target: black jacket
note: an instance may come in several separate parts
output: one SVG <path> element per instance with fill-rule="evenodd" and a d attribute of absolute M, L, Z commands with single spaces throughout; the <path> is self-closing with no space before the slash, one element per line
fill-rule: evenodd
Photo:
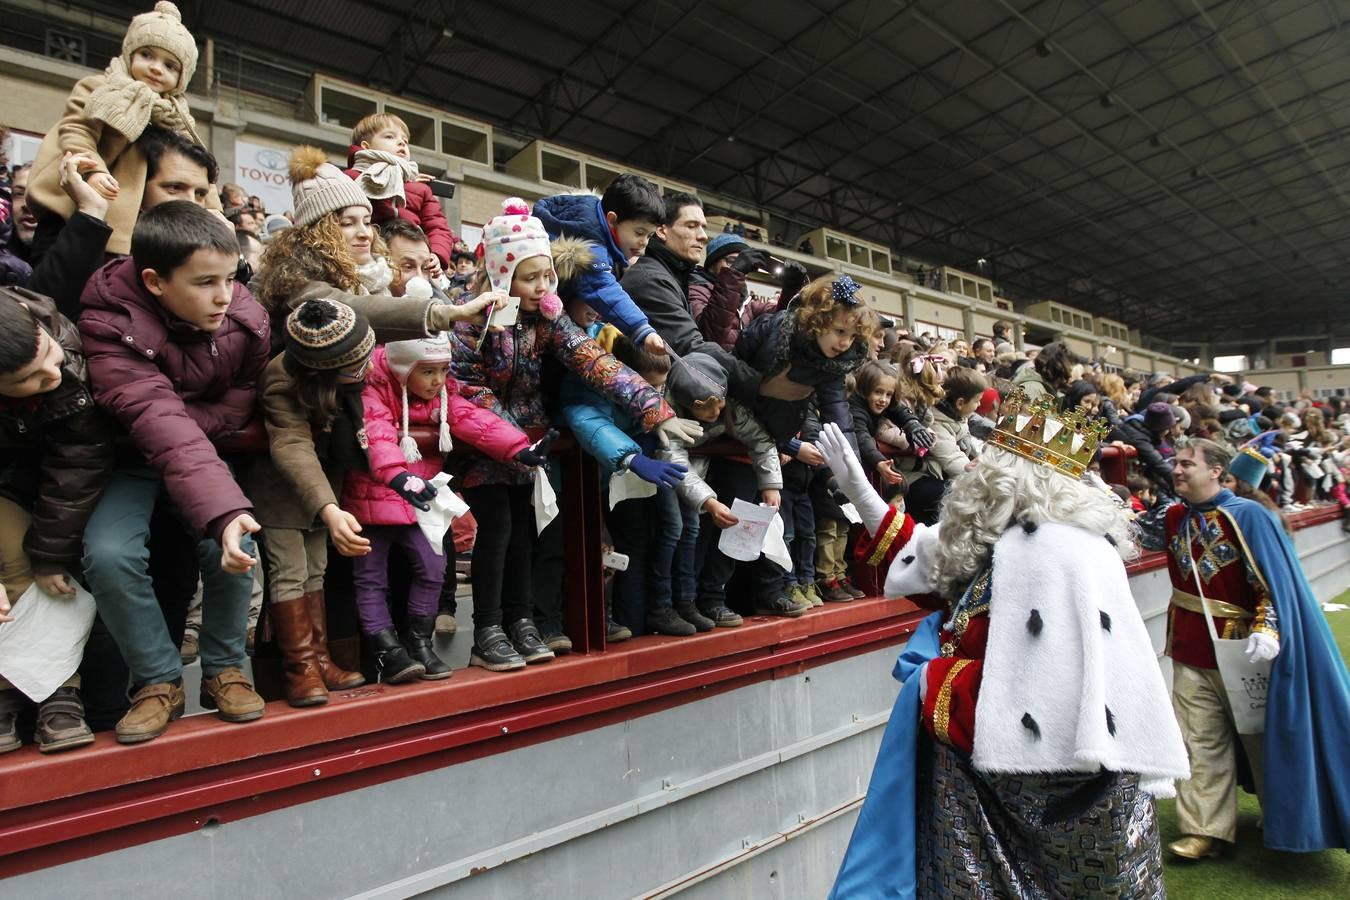
<path fill-rule="evenodd" d="M 113 423 L 93 401 L 78 329 L 56 310 L 50 299 L 22 289 L 0 290 L 0 303 L 25 303 L 37 322 L 65 351 L 61 384 L 53 390 L 24 400 L 0 398 L 0 495 L 32 513 L 32 523 L 23 543 L 35 574 L 46 574 L 79 569 L 84 528 L 114 466 Z"/>
<path fill-rule="evenodd" d="M 678 257 L 658 237 L 651 237 L 646 254 L 624 273 L 620 284 L 647 317 L 650 324 L 675 353 L 682 356 L 695 351 L 705 353 L 718 361 L 727 372 L 730 395 L 748 407 L 754 407 L 762 377 L 760 373 L 714 342 L 705 339 L 695 323 L 688 295 L 688 281 L 695 265 Z"/>
<path fill-rule="evenodd" d="M 1159 450 L 1157 442 L 1142 421 L 1142 416 L 1135 414 L 1124 419 L 1109 433 L 1109 440 L 1124 442 L 1134 447 L 1137 453 L 1137 461 L 1146 476 L 1164 493 L 1170 496 L 1175 494 L 1170 467 Z"/>
<path fill-rule="evenodd" d="M 80 297 L 87 282 L 105 261 L 107 243 L 113 232 L 107 224 L 84 213 L 76 212 L 59 231 L 54 242 L 35 266 L 28 288 L 53 299 L 58 312 L 73 322 L 78 319 L 81 309 Z"/>

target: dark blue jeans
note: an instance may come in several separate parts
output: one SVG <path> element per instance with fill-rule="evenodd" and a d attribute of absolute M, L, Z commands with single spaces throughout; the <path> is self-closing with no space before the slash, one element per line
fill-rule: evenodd
<path fill-rule="evenodd" d="M 780 491 L 781 497 L 780 514 L 784 523 L 784 540 L 788 545 L 794 568 L 788 580 L 805 586 L 816 579 L 814 560 L 816 546 L 814 509 L 807 493 L 785 490 Z"/>
<path fill-rule="evenodd" d="M 697 580 L 702 560 L 700 552 L 700 514 L 698 510 L 681 503 L 680 512 L 682 517 L 683 527 L 676 550 L 672 574 L 672 598 L 675 604 L 695 602 L 697 595 Z"/>
<path fill-rule="evenodd" d="M 637 633 L 644 633 L 647 613 L 672 606 L 672 568 L 683 525 L 678 498 L 674 490 L 662 489 L 653 497 L 624 500 L 608 513 L 608 526 L 616 551 L 629 556 L 629 569 L 616 575 L 614 590 L 614 618 Z"/>

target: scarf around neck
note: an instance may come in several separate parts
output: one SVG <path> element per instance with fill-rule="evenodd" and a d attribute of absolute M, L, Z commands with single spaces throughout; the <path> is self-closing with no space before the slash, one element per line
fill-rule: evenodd
<path fill-rule="evenodd" d="M 180 90 L 166 97 L 157 93 L 148 85 L 131 78 L 125 63 L 119 56 L 112 59 L 104 73 L 104 82 L 92 91 L 85 105 L 85 115 L 89 118 L 100 120 L 116 130 L 130 141 L 137 141 L 149 123 L 182 134 L 198 144 L 202 143 L 195 130 L 195 123 L 184 95 Z"/>
<path fill-rule="evenodd" d="M 370 295 L 389 293 L 389 287 L 392 281 L 392 271 L 385 257 L 375 256 L 368 263 L 356 266 L 357 273 L 362 285 Z"/>
<path fill-rule="evenodd" d="M 359 173 L 357 183 L 371 200 L 394 198 L 397 205 L 406 205 L 405 183 L 417 180 L 420 173 L 416 163 L 384 151 L 365 149 L 356 152 L 353 168 Z"/>

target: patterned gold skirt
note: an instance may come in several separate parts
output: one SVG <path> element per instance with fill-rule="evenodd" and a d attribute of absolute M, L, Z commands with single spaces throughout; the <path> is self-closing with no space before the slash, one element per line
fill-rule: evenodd
<path fill-rule="evenodd" d="M 1165 898 L 1154 798 L 1138 788 L 1138 776 L 1104 772 L 1097 775 L 987 775 L 976 772 L 960 752 L 920 736 L 917 781 L 917 893 L 920 898 Z"/>

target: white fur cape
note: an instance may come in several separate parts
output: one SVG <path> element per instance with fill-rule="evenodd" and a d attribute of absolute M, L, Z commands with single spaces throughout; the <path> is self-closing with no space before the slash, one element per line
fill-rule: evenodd
<path fill-rule="evenodd" d="M 1132 596 L 1121 557 L 1104 537 L 1066 524 L 1045 523 L 1031 531 L 1014 525 L 995 543 L 988 640 L 976 713 L 973 765 L 990 773 L 1125 772 L 1140 774 L 1143 789 L 1156 796 L 1173 796 L 1175 779 L 1189 778 L 1188 758 L 1152 644 Z M 919 526 L 886 575 L 886 593 L 890 596 L 932 592 L 940 529 Z"/>

